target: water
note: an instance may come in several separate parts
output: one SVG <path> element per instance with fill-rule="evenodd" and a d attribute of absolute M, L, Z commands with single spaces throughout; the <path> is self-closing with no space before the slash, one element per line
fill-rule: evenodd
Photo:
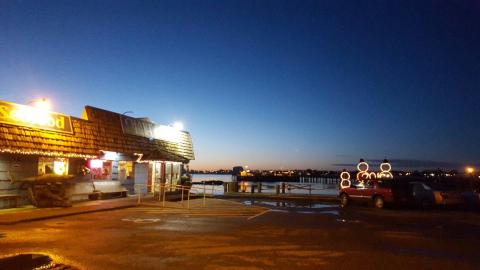
<path fill-rule="evenodd" d="M 251 200 L 246 200 L 242 201 L 243 204 L 248 205 L 256 205 L 265 206 L 271 208 L 280 208 L 303 209 L 335 209 L 339 208 L 339 206 L 335 204 L 328 204 L 316 202 L 307 202 L 285 201 L 279 201 L 263 200 L 259 200 L 253 199 Z"/>
<path fill-rule="evenodd" d="M 200 183 L 200 182 L 204 181 L 219 180 L 225 182 L 232 182 L 232 175 L 228 174 L 227 175 L 221 174 L 192 174 L 192 183 Z M 219 195 L 223 195 L 224 193 L 224 186 L 222 185 L 205 185 L 205 193 L 208 194 Z M 192 193 L 201 193 L 203 194 L 204 189 L 204 185 L 197 184 L 192 186 Z"/>
<path fill-rule="evenodd" d="M 339 206 L 335 204 L 328 204 L 316 202 L 306 202 L 284 201 L 280 201 L 262 200 L 253 199 L 249 200 L 244 200 L 240 202 L 246 205 L 257 205 L 269 208 L 273 212 L 289 213 L 294 212 L 300 214 L 314 214 L 327 215 L 336 217 L 340 216 Z"/>
<path fill-rule="evenodd" d="M 232 175 L 228 174 L 192 174 L 192 182 L 198 182 L 212 180 L 219 180 L 225 182 L 232 182 Z"/>
<path fill-rule="evenodd" d="M 309 183 L 291 182 L 291 188 L 284 191 L 288 194 L 292 194 L 305 195 L 309 194 L 316 195 L 337 195 L 338 193 L 337 184 Z M 192 174 L 192 182 L 195 183 L 199 183 L 203 181 L 218 180 L 225 182 L 232 182 L 232 175 L 208 174 Z M 281 185 L 281 182 L 262 182 L 262 193 L 269 194 L 276 194 L 276 185 Z M 205 191 L 207 194 L 220 195 L 224 195 L 224 189 L 223 185 L 205 185 Z M 196 185 L 194 183 L 192 192 L 195 193 L 203 193 L 203 185 L 198 184 Z M 247 186 L 247 192 L 250 192 L 250 186 L 258 184 L 254 182 L 245 182 Z M 255 187 L 255 193 L 257 190 Z"/>
<path fill-rule="evenodd" d="M 32 270 L 39 269 L 66 269 L 64 270 L 71 269 L 76 269 L 67 265 L 54 263 L 51 257 L 47 255 L 41 254 L 34 254 L 28 253 L 26 254 L 19 254 L 8 257 L 0 258 L 0 269 Z"/>

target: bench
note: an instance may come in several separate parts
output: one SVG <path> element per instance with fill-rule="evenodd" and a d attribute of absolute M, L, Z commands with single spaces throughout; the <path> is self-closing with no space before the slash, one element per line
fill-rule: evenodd
<path fill-rule="evenodd" d="M 122 187 L 120 182 L 116 181 L 101 181 L 103 182 L 97 181 L 99 182 L 94 182 L 94 189 L 93 193 L 89 196 L 91 200 L 92 199 L 107 199 L 112 198 L 127 197 L 128 190 L 126 188 Z"/>
<path fill-rule="evenodd" d="M 0 200 L 3 201 L 7 201 L 9 206 L 9 207 L 18 207 L 20 199 L 23 197 L 17 194 L 3 194 L 5 195 L 0 195 Z M 13 202 L 13 206 L 12 206 L 12 202 Z"/>

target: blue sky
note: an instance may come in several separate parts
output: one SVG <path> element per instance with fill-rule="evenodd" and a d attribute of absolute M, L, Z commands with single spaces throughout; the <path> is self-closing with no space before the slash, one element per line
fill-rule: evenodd
<path fill-rule="evenodd" d="M 480 155 L 480 15 L 480 4 L 476 1 L 4 1 L 0 2 L 0 99 L 24 103 L 35 97 L 46 97 L 52 100 L 56 111 L 78 116 L 86 104 L 118 112 L 134 111 L 133 116 L 147 116 L 161 123 L 183 122 L 192 135 L 197 159 L 192 162 L 192 169 L 227 168 L 237 165 L 248 165 L 252 168 L 338 168 L 333 164 L 349 164 L 361 158 L 411 160 L 435 166 L 442 164 L 462 165 L 479 163 Z"/>

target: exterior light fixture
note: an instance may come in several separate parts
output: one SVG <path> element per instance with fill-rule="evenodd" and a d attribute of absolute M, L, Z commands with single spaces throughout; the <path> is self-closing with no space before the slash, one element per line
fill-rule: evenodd
<path fill-rule="evenodd" d="M 467 174 L 473 174 L 475 171 L 476 170 L 472 167 L 466 167 L 465 171 L 466 171 Z"/>
<path fill-rule="evenodd" d="M 54 161 L 54 166 L 53 170 L 56 175 L 65 175 L 66 173 L 66 163 L 63 161 Z"/>
<path fill-rule="evenodd" d="M 90 169 L 102 168 L 103 166 L 103 160 L 95 159 L 91 159 L 90 162 Z"/>
<path fill-rule="evenodd" d="M 39 99 L 35 99 L 28 102 L 27 104 L 42 110 L 49 111 L 47 110 L 51 110 L 51 104 L 48 99 L 44 98 L 37 98 Z"/>
<path fill-rule="evenodd" d="M 109 151 L 103 151 L 102 149 L 102 151 L 104 154 L 102 158 L 105 160 L 118 160 L 119 156 L 119 154 L 115 152 Z"/>
<path fill-rule="evenodd" d="M 181 131 L 185 128 L 184 127 L 183 123 L 179 122 L 175 122 L 172 126 L 173 128 L 179 131 Z"/>
<path fill-rule="evenodd" d="M 179 129 L 176 128 L 172 126 L 158 125 L 157 125 L 154 130 L 154 138 L 156 139 L 163 140 L 176 143 L 180 142 L 182 138 L 182 134 Z"/>

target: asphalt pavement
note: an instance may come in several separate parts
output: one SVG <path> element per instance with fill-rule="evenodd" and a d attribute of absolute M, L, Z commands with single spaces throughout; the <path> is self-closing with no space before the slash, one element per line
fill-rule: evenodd
<path fill-rule="evenodd" d="M 389 209 L 379 210 L 359 206 L 343 209 L 334 204 L 287 202 L 280 202 L 258 199 L 241 199 L 229 200 L 207 199 L 204 207 L 201 199 L 193 200 L 189 209 L 179 203 L 169 203 L 164 207 L 158 203 L 146 203 L 141 206 L 9 225 L 0 225 L 0 255 L 5 256 L 24 253 L 40 253 L 49 255 L 57 262 L 81 269 L 477 269 L 480 262 L 478 252 L 480 245 L 480 214 L 476 212 L 449 210 L 421 211 L 406 209 Z"/>

